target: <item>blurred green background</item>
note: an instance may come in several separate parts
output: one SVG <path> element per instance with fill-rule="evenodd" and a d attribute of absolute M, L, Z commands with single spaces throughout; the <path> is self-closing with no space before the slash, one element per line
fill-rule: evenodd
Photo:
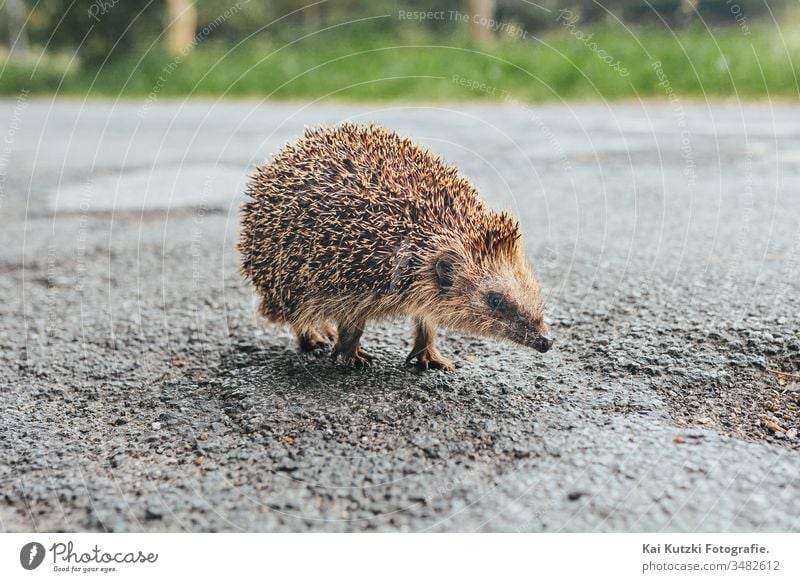
<path fill-rule="evenodd" d="M 29 94 L 130 98 L 239 97 L 278 99 L 400 100 L 430 101 L 484 99 L 530 101 L 569 99 L 631 99 L 678 94 L 698 97 L 773 98 L 795 99 L 800 94 L 796 64 L 800 62 L 800 0 L 432 0 L 330 0 L 313 3 L 303 0 L 138 0 L 6 0 L 0 9 L 1 91 L 4 95 Z"/>

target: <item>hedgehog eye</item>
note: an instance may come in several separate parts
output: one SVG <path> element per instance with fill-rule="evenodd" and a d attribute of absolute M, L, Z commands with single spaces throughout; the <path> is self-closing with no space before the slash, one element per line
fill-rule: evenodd
<path fill-rule="evenodd" d="M 492 310 L 495 311 L 502 309 L 505 305 L 505 301 L 502 295 L 498 293 L 492 292 L 488 294 L 487 299 L 489 305 Z"/>

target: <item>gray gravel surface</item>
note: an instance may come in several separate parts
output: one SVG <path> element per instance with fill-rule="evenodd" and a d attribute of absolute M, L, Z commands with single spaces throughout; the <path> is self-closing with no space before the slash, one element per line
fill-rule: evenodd
<path fill-rule="evenodd" d="M 238 103 L 93 103 L 23 100 L 0 103 L 4 138 L 0 161 L 0 531 L 250 531 L 797 531 L 800 527 L 800 382 L 769 371 L 799 374 L 800 110 L 784 105 L 628 104 L 518 108 L 502 106 L 321 106 Z M 556 348 L 546 355 L 480 338 L 444 333 L 440 349 L 458 365 L 456 373 L 419 372 L 402 364 L 410 343 L 409 324 L 402 321 L 371 324 L 363 343 L 378 358 L 369 370 L 345 370 L 325 359 L 298 355 L 289 332 L 255 322 L 250 291 L 238 277 L 235 245 L 241 186 L 249 170 L 309 124 L 347 120 L 383 122 L 441 153 L 474 180 L 492 206 L 512 210 L 522 220 L 526 246 L 545 289 Z"/>

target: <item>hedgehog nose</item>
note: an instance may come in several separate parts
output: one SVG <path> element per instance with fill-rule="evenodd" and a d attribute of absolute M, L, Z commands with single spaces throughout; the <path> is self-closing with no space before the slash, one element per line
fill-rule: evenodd
<path fill-rule="evenodd" d="M 544 353 L 548 351 L 553 345 L 554 339 L 548 336 L 538 336 L 534 341 L 533 347 L 540 353 Z"/>

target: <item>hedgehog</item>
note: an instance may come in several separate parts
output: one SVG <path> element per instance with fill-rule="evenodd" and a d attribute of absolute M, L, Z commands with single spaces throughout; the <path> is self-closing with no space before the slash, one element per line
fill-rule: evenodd
<path fill-rule="evenodd" d="M 405 361 L 426 369 L 454 370 L 454 365 L 439 353 L 434 340 L 439 328 L 515 342 L 544 353 L 554 344 L 543 318 L 544 304 L 540 286 L 522 248 L 520 224 L 507 213 L 490 210 L 472 183 L 455 168 L 410 139 L 380 126 L 345 123 L 334 127 L 323 126 L 307 129 L 302 138 L 284 147 L 271 161 L 257 167 L 247 186 L 238 245 L 243 276 L 251 283 L 259 300 L 258 313 L 269 322 L 291 326 L 301 351 L 322 353 L 329 348 L 333 357 L 352 367 L 364 367 L 374 358 L 360 346 L 362 335 L 369 321 L 405 316 L 414 321 L 414 344 Z"/>

